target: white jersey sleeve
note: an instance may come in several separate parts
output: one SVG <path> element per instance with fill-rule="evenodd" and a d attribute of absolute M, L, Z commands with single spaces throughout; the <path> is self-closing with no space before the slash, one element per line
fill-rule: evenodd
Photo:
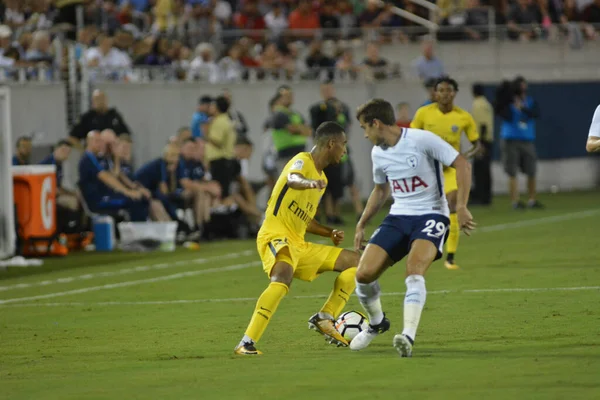
<path fill-rule="evenodd" d="M 373 178 L 373 182 L 378 185 L 385 184 L 387 181 L 387 176 L 375 154 L 376 152 L 376 147 L 374 147 L 372 151 Z"/>
<path fill-rule="evenodd" d="M 589 131 L 589 137 L 599 137 L 600 139 L 600 104 L 596 109 L 594 114 L 592 120 Z"/>
<path fill-rule="evenodd" d="M 451 166 L 458 156 L 459 152 L 438 136 L 431 132 L 427 131 L 421 131 L 419 134 L 419 141 L 418 141 L 422 151 L 428 156 L 440 162 L 446 166 Z"/>

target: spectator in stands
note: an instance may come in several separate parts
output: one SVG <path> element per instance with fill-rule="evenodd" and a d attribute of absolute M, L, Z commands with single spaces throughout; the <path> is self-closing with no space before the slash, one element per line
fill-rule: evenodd
<path fill-rule="evenodd" d="M 24 11 L 24 5 L 21 1 L 17 0 L 5 0 L 5 4 L 4 15 L 1 16 L 4 23 L 11 28 L 16 30 L 22 27 L 25 23 L 26 19 Z"/>
<path fill-rule="evenodd" d="M 220 28 L 217 20 L 213 12 L 209 7 L 205 7 L 200 3 L 195 2 L 192 6 L 192 9 L 188 17 L 187 15 L 183 24 L 183 31 L 186 44 L 191 47 L 199 43 L 209 41 L 212 37 Z"/>
<path fill-rule="evenodd" d="M 345 78 L 356 79 L 358 75 L 361 70 L 361 66 L 354 62 L 354 58 L 353 53 L 351 49 L 345 49 L 341 54 L 337 61 L 335 66 L 338 73 L 341 78 Z"/>
<path fill-rule="evenodd" d="M 69 29 L 67 34 L 67 38 L 71 40 L 76 40 L 77 16 L 77 9 L 84 6 L 86 0 L 55 0 L 54 4 L 58 11 L 58 15 L 54 23 L 63 24 L 69 24 L 71 29 Z"/>
<path fill-rule="evenodd" d="M 312 6 L 310 0 L 299 0 L 297 8 L 289 14 L 288 21 L 289 29 L 298 31 L 292 33 L 294 37 L 303 40 L 312 40 L 320 27 L 319 17 L 317 13 L 312 10 Z"/>
<path fill-rule="evenodd" d="M 66 189 L 62 186 L 63 180 L 63 164 L 68 158 L 70 154 L 72 145 L 68 140 L 61 140 L 54 147 L 53 152 L 38 164 L 45 165 L 55 165 L 56 169 L 56 185 L 57 191 L 56 202 L 57 206 L 65 208 L 74 211 L 79 210 L 79 201 L 76 193 L 70 190 Z"/>
<path fill-rule="evenodd" d="M 508 38 L 515 40 L 519 39 L 523 41 L 527 41 L 538 38 L 541 33 L 539 26 L 542 24 L 542 13 L 539 5 L 531 0 L 517 0 L 516 4 L 513 5 L 509 14 L 507 23 L 508 27 Z"/>
<path fill-rule="evenodd" d="M 222 197 L 229 197 L 229 187 L 231 182 L 232 166 L 232 162 L 235 157 L 234 151 L 237 135 L 233 124 L 228 114 L 230 106 L 229 102 L 225 96 L 220 96 L 215 99 L 214 106 L 214 113 L 205 140 L 206 144 L 205 155 L 207 164 L 213 179 L 221 185 Z"/>
<path fill-rule="evenodd" d="M 385 58 L 380 57 L 379 52 L 379 46 L 374 42 L 370 42 L 367 46 L 366 55 L 367 55 L 363 62 L 366 70 L 372 78 L 379 80 L 387 78 L 388 74 L 387 70 L 388 62 Z"/>
<path fill-rule="evenodd" d="M 406 128 L 410 128 L 410 124 L 412 119 L 410 115 L 410 107 L 409 103 L 405 102 L 398 103 L 396 108 L 397 112 L 396 125 L 400 127 Z"/>
<path fill-rule="evenodd" d="M 309 53 L 306 59 L 306 65 L 311 72 L 311 76 L 315 78 L 321 76 L 322 71 L 328 72 L 328 79 L 333 79 L 333 69 L 335 66 L 335 60 L 329 57 L 322 52 L 322 43 L 320 40 L 316 40 L 311 43 Z"/>
<path fill-rule="evenodd" d="M 209 7 L 213 9 L 213 12 L 215 17 L 219 23 L 222 29 L 227 29 L 231 28 L 232 24 L 232 5 L 229 1 L 221 0 L 209 0 Z"/>
<path fill-rule="evenodd" d="M 472 86 L 473 102 L 471 113 L 477 125 L 480 136 L 481 149 L 473 161 L 474 187 L 473 194 L 471 198 L 475 204 L 486 205 L 490 205 L 492 198 L 492 181 L 491 168 L 494 133 L 494 111 L 492 106 L 485 96 L 482 84 L 477 83 Z"/>
<path fill-rule="evenodd" d="M 198 79 L 212 83 L 218 83 L 221 77 L 219 68 L 215 61 L 215 51 L 213 46 L 208 43 L 200 43 L 195 50 L 196 57 L 191 61 L 190 66 L 189 79 L 197 80 Z"/>
<path fill-rule="evenodd" d="M 479 41 L 480 40 L 487 40 L 489 36 L 489 31 L 488 27 L 490 22 L 489 19 L 489 12 L 487 8 L 481 6 L 480 0 L 467 0 L 466 4 L 464 29 L 465 35 L 467 39 Z"/>
<path fill-rule="evenodd" d="M 285 15 L 284 10 L 282 5 L 279 1 L 275 1 L 271 6 L 271 10 L 265 15 L 264 19 L 266 27 L 270 32 L 269 39 L 272 40 L 277 40 L 282 35 L 284 30 L 288 28 L 288 20 Z"/>
<path fill-rule="evenodd" d="M 32 138 L 29 136 L 22 136 L 17 139 L 15 153 L 12 158 L 12 166 L 29 165 L 30 163 L 30 159 L 32 148 Z"/>
<path fill-rule="evenodd" d="M 81 141 L 86 138 L 87 132 L 94 131 L 101 131 L 106 129 L 110 129 L 120 136 L 124 134 L 131 136 L 131 132 L 120 113 L 114 108 L 109 108 L 106 94 L 102 91 L 97 89 L 92 92 L 92 108 L 81 116 L 80 120 L 71 130 L 69 139 L 74 146 L 81 147 Z"/>
<path fill-rule="evenodd" d="M 267 44 L 263 52 L 259 57 L 260 66 L 262 71 L 271 75 L 277 77 L 284 66 L 285 60 L 283 56 L 279 50 L 277 44 L 272 42 Z"/>
<path fill-rule="evenodd" d="M 444 67 L 440 59 L 434 55 L 433 42 L 432 40 L 427 38 L 423 40 L 422 47 L 422 55 L 413 61 L 417 75 L 422 81 L 426 81 L 429 79 L 436 79 L 442 77 L 444 74 Z"/>
<path fill-rule="evenodd" d="M 274 147 L 277 152 L 277 170 L 279 174 L 291 158 L 300 152 L 306 151 L 307 138 L 311 136 L 312 132 L 311 128 L 305 124 L 305 120 L 301 114 L 291 108 L 294 101 L 292 89 L 288 86 L 280 86 L 277 94 L 278 98 L 275 104 L 273 116 L 270 124 Z"/>
<path fill-rule="evenodd" d="M 54 58 L 51 52 L 51 47 L 50 34 L 46 31 L 38 31 L 33 34 L 31 47 L 27 51 L 25 57 L 27 61 L 39 63 L 45 63 L 49 65 L 53 65 Z"/>
<path fill-rule="evenodd" d="M 536 175 L 537 159 L 535 147 L 536 131 L 535 121 L 540 115 L 539 107 L 536 101 L 527 94 L 528 88 L 527 82 L 521 77 L 517 77 L 513 82 L 504 82 L 497 91 L 496 106 L 496 112 L 502 120 L 500 136 L 503 140 L 502 155 L 505 171 L 509 178 L 509 192 L 514 210 L 524 209 L 526 205 L 521 201 L 518 187 L 517 174 L 519 168 L 527 177 L 527 183 L 529 198 L 527 206 L 533 208 L 544 208 L 536 199 Z"/>
<path fill-rule="evenodd" d="M 237 29 L 246 30 L 265 30 L 266 28 L 265 20 L 259 11 L 257 1 L 255 0 L 248 0 L 243 3 L 241 12 L 237 13 L 234 19 L 234 24 Z M 261 40 L 262 36 L 260 35 L 256 36 L 252 35 L 250 36 Z"/>
<path fill-rule="evenodd" d="M 123 69 L 129 69 L 132 65 L 131 58 L 125 53 L 119 50 L 113 46 L 114 42 L 112 37 L 105 35 L 100 35 L 97 39 L 98 46 L 90 48 L 84 53 L 83 61 L 84 65 L 89 68 L 99 68 L 105 70 L 107 77 L 117 77 L 123 75 Z"/>
<path fill-rule="evenodd" d="M 11 48 L 12 29 L 7 25 L 0 25 L 0 56 L 1 56 L 10 48 Z"/>
<path fill-rule="evenodd" d="M 319 15 L 319 21 L 320 27 L 324 30 L 323 35 L 323 39 L 339 39 L 340 35 L 338 31 L 340 27 L 340 20 L 335 7 L 335 0 L 325 0 L 322 5 Z"/>
<path fill-rule="evenodd" d="M 223 89 L 222 95 L 228 100 L 230 105 L 228 115 L 233 124 L 237 134 L 238 138 L 247 136 L 249 133 L 249 129 L 246 120 L 244 116 L 240 111 L 233 107 L 233 100 L 231 91 L 228 89 Z"/>
<path fill-rule="evenodd" d="M 132 221 L 146 221 L 149 214 L 149 205 L 142 192 L 138 190 L 133 190 L 126 187 L 110 172 L 107 160 L 102 156 L 105 151 L 105 145 L 99 131 L 90 131 L 86 139 L 86 150 L 79 163 L 79 181 L 78 185 L 90 210 L 94 212 L 106 212 L 124 210 L 128 212 Z"/>
<path fill-rule="evenodd" d="M 210 118 L 208 113 L 213 99 L 209 96 L 202 96 L 199 100 L 196 112 L 193 114 L 191 123 L 190 127 L 193 139 L 203 139 L 206 135 Z"/>
<path fill-rule="evenodd" d="M 339 14 L 340 27 L 341 31 L 341 38 L 344 39 L 352 38 L 357 36 L 355 32 L 354 32 L 358 25 L 358 21 L 353 9 L 352 4 L 347 0 L 336 1 L 337 10 Z"/>
<path fill-rule="evenodd" d="M 101 137 L 104 143 L 104 152 L 102 155 L 106 160 L 109 166 L 109 170 L 115 173 L 116 176 L 119 176 L 120 172 L 117 165 L 115 161 L 115 155 L 117 144 L 117 135 L 113 130 L 109 129 L 101 130 Z"/>
<path fill-rule="evenodd" d="M 136 64 L 140 64 L 150 66 L 162 66 L 171 64 L 171 60 L 168 55 L 170 45 L 169 41 L 165 38 L 157 38 L 153 40 L 152 48 L 149 53 L 145 54 L 141 60 L 136 60 Z"/>
<path fill-rule="evenodd" d="M 244 70 L 240 60 L 241 54 L 241 47 L 237 44 L 233 44 L 229 49 L 226 56 L 218 62 L 218 67 L 220 71 L 220 80 L 223 82 L 233 82 L 241 80 L 244 74 Z"/>

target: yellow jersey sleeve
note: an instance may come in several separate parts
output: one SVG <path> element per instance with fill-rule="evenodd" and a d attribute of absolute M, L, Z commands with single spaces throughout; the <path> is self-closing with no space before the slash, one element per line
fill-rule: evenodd
<path fill-rule="evenodd" d="M 424 129 L 424 113 L 423 106 L 416 111 L 416 112 L 414 117 L 410 124 L 410 127 L 416 129 Z"/>
<path fill-rule="evenodd" d="M 477 125 L 472 115 L 469 113 L 465 111 L 466 117 L 467 117 L 466 124 L 464 130 L 465 133 L 469 141 L 472 142 L 479 140 L 480 136 L 478 130 Z"/>

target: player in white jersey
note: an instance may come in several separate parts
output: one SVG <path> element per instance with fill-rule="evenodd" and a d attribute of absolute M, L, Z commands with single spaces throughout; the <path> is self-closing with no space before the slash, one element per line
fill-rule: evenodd
<path fill-rule="evenodd" d="M 426 296 L 426 291 L 424 275 L 431 263 L 441 257 L 449 226 L 449 210 L 443 187 L 442 166 L 450 166 L 456 169 L 458 186 L 457 215 L 461 229 L 467 234 L 476 227 L 472 217 L 466 206 L 471 185 L 471 170 L 469 162 L 452 147 L 438 136 L 428 131 L 396 127 L 393 106 L 385 100 L 374 99 L 358 108 L 357 117 L 368 138 L 375 146 L 372 152 L 374 187 L 362 216 L 357 225 L 354 243 L 356 250 L 363 248 L 364 228 L 381 207 L 391 191 L 394 201 L 389 214 L 372 236 L 361 257 L 356 276 L 356 293 L 369 318 L 369 328 L 358 334 L 350 343 L 351 350 L 365 349 L 375 337 L 390 329 L 390 322 L 382 311 L 378 279 L 385 270 L 407 256 L 406 281 L 407 290 L 404 302 L 404 331 L 394 337 L 393 344 L 402 357 L 410 357 Z"/>
<path fill-rule="evenodd" d="M 600 152 L 600 104 L 596 109 L 591 122 L 589 133 L 586 145 L 586 150 L 591 153 L 594 152 Z"/>

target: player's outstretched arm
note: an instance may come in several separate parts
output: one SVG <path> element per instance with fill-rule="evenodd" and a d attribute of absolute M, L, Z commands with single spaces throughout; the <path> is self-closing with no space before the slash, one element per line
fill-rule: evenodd
<path fill-rule="evenodd" d="M 362 215 L 356 227 L 356 231 L 354 241 L 354 246 L 357 251 L 363 249 L 364 230 L 369 221 L 373 218 L 381 208 L 388 197 L 390 189 L 387 183 L 376 184 L 370 195 Z"/>
<path fill-rule="evenodd" d="M 468 160 L 463 155 L 458 155 L 451 166 L 456 169 L 458 191 L 457 194 L 457 215 L 460 227 L 468 236 L 473 229 L 475 229 L 476 225 L 470 212 L 467 207 L 471 184 L 471 166 Z"/>
<path fill-rule="evenodd" d="M 323 225 L 313 219 L 307 227 L 307 232 L 324 237 L 330 238 L 336 246 L 342 242 L 344 238 L 344 232 L 340 230 L 333 229 Z"/>
<path fill-rule="evenodd" d="M 296 190 L 317 189 L 323 189 L 327 186 L 324 180 L 313 180 L 305 178 L 302 174 L 296 173 L 290 173 L 287 178 L 287 183 L 289 187 Z"/>

